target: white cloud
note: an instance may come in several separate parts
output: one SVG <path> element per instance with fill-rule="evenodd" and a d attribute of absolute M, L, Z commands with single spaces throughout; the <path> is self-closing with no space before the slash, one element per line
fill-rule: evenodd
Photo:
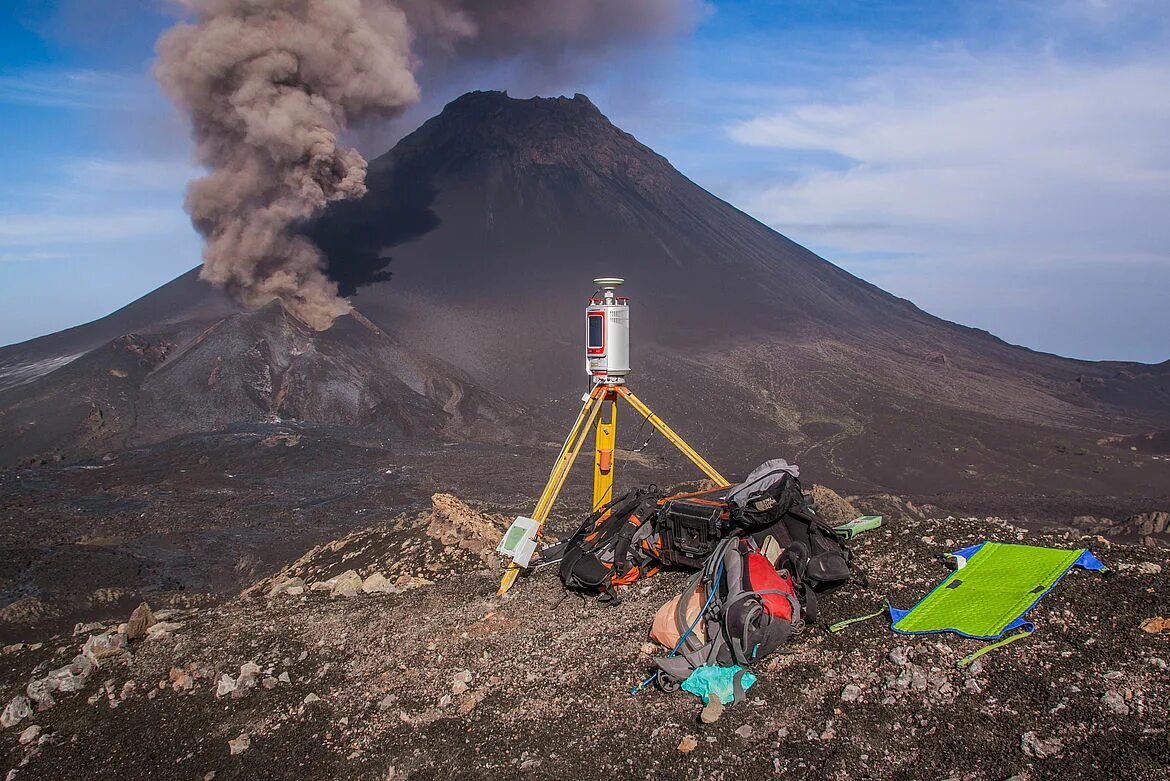
<path fill-rule="evenodd" d="M 1044 304 L 1055 312 L 1033 311 L 1034 320 L 1067 321 L 1067 333 L 1079 327 L 1073 320 L 1101 314 L 1080 311 L 1081 295 L 1053 296 L 1077 275 L 1101 281 L 1112 268 L 1141 268 L 1154 284 L 1170 284 L 1170 132 L 1170 58 L 1093 65 L 1064 63 L 1049 56 L 980 57 L 950 53 L 890 67 L 838 90 L 835 101 L 787 99 L 750 119 L 728 125 L 730 137 L 740 143 L 785 154 L 813 152 L 817 162 L 761 186 L 745 187 L 735 196 L 757 217 L 865 277 L 944 316 L 963 315 L 967 321 L 1019 341 L 1036 334 L 1036 327 L 1015 331 L 1026 307 Z M 969 301 L 987 277 L 1019 291 L 1018 299 L 979 311 Z M 1029 342 L 1030 346 L 1084 354 L 1055 328 L 1044 343 Z M 1105 304 L 1124 305 L 1124 291 L 1116 291 Z M 1120 343 L 1113 355 L 1132 349 Z M 1170 329 L 1170 313 L 1161 320 Z"/>
<path fill-rule="evenodd" d="M 13 214 L 0 214 L 0 249 L 6 250 L 16 247 L 52 247 L 117 241 L 181 230 L 189 230 L 190 226 L 182 212 L 175 209 L 145 209 L 126 208 L 115 211 L 81 214 L 37 213 Z M 51 255 L 56 253 L 46 250 L 43 254 Z"/>
<path fill-rule="evenodd" d="M 151 88 L 144 74 L 126 74 L 86 69 L 74 70 L 52 69 L 24 69 L 0 71 L 0 102 L 51 108 L 124 110 L 129 109 L 141 109 L 151 98 Z"/>
<path fill-rule="evenodd" d="M 72 179 L 89 187 L 111 190 L 164 191 L 181 191 L 187 183 L 205 173 L 199 166 L 178 159 L 141 159 L 135 160 L 95 158 L 67 161 L 64 166 Z"/>

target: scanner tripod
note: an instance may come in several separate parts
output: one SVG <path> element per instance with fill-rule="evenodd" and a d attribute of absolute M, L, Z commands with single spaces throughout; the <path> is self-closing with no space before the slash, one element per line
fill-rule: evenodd
<path fill-rule="evenodd" d="M 593 386 L 563 445 L 531 518 L 542 528 L 591 429 L 595 431 L 593 498 L 593 510 L 599 508 L 612 498 L 614 450 L 616 435 L 617 399 L 622 398 L 710 479 L 722 485 L 727 480 L 629 390 L 624 381 L 601 377 Z M 522 570 L 514 561 L 507 568 L 497 592 L 500 596 L 509 590 Z M 608 419 L 603 416 L 606 406 L 610 407 Z"/>

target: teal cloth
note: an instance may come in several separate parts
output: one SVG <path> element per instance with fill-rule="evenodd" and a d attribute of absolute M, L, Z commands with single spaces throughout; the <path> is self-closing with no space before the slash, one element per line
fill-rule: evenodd
<path fill-rule="evenodd" d="M 731 705 L 734 699 L 734 678 L 742 668 L 737 665 L 723 667 L 712 665 L 705 665 L 695 669 L 681 685 L 682 689 L 701 698 L 706 705 L 712 696 L 716 697 L 725 705 Z M 757 680 L 756 675 L 746 670 L 741 679 L 742 689 L 746 692 Z"/>

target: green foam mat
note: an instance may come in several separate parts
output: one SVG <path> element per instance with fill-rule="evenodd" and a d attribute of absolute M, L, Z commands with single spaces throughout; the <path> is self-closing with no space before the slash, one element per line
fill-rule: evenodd
<path fill-rule="evenodd" d="M 890 607 L 891 629 L 904 634 L 951 632 L 977 639 L 995 639 L 1007 632 L 1021 627 L 1030 632 L 1033 627 L 1023 616 L 1074 566 L 1103 571 L 1104 567 L 1087 549 L 1063 550 L 1023 545 L 987 542 L 951 554 L 966 563 L 945 579 L 911 609 L 905 611 Z"/>

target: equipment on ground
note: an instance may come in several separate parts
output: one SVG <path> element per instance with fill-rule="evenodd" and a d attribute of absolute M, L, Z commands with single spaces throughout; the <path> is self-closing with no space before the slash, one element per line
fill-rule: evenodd
<path fill-rule="evenodd" d="M 904 634 L 954 633 L 968 638 L 995 641 L 958 661 L 958 667 L 966 666 L 985 653 L 1031 635 L 1035 627 L 1027 617 L 1028 612 L 1075 566 L 1091 571 L 1106 571 L 1105 565 L 1086 549 L 1065 550 L 1006 543 L 985 542 L 947 554 L 960 565 L 908 611 L 888 605 L 874 613 L 837 622 L 828 628 L 833 633 L 854 624 L 889 612 L 892 631 Z"/>
<path fill-rule="evenodd" d="M 537 526 L 532 539 L 538 539 L 543 526 L 591 429 L 594 433 L 594 471 L 592 508 L 596 510 L 611 500 L 614 476 L 617 400 L 623 399 L 709 478 L 720 486 L 729 482 L 630 391 L 625 379 L 629 372 L 629 299 L 614 292 L 625 280 L 614 277 L 604 277 L 593 280 L 599 291 L 590 297 L 586 310 L 586 368 L 591 380 L 591 389 L 582 399 L 583 405 L 563 445 L 531 517 Z M 526 564 L 514 557 L 501 582 L 498 594 L 506 594 Z"/>
<path fill-rule="evenodd" d="M 849 522 L 834 527 L 833 531 L 844 540 L 851 540 L 863 532 L 878 528 L 883 525 L 883 516 L 866 515 Z"/>
<path fill-rule="evenodd" d="M 673 495 L 660 500 L 656 527 L 661 540 L 660 555 L 663 564 L 698 569 L 723 538 L 727 537 L 731 530 L 731 523 L 727 497 L 733 486 L 720 486 L 702 491 Z"/>
<path fill-rule="evenodd" d="M 804 627 L 804 607 L 799 600 L 791 570 L 777 568 L 763 555 L 751 537 L 729 537 L 722 541 L 700 569 L 688 581 L 678 599 L 667 602 L 655 617 L 655 628 L 669 627 L 668 631 L 657 634 L 654 638 L 661 643 L 677 638 L 668 655 L 656 660 L 658 685 L 666 690 L 674 690 L 696 670 L 709 665 L 748 667 L 774 652 Z M 705 600 L 697 613 L 691 606 L 696 600 L 695 593 Z"/>

